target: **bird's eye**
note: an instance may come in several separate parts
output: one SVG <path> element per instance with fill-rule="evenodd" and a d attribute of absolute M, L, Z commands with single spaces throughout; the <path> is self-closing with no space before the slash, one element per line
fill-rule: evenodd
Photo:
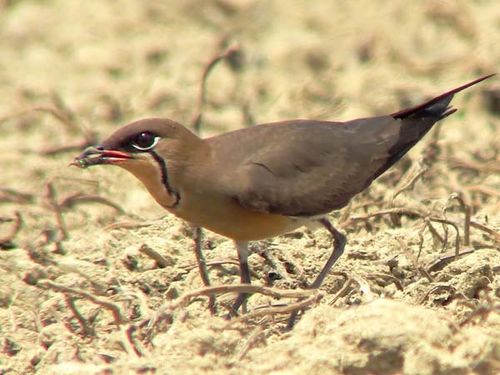
<path fill-rule="evenodd" d="M 160 138 L 160 137 L 157 136 L 149 132 L 143 132 L 138 134 L 133 138 L 133 139 L 131 143 L 132 146 L 136 149 L 140 151 L 146 151 L 151 149 L 155 147 L 158 142 Z"/>

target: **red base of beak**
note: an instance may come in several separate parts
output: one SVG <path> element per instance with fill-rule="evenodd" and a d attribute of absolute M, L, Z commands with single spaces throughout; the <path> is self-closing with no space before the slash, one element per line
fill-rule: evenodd
<path fill-rule="evenodd" d="M 121 151 L 113 150 L 106 150 L 101 153 L 100 157 L 104 158 L 121 159 L 130 159 L 133 157 L 129 154 Z"/>

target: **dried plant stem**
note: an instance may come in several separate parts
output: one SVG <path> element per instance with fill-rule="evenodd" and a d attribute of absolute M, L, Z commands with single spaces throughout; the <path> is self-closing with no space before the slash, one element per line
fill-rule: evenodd
<path fill-rule="evenodd" d="M 432 283 L 433 279 L 427 271 L 423 267 L 419 266 L 418 261 L 418 260 L 414 255 L 408 248 L 407 243 L 400 238 L 397 238 L 398 241 L 404 253 L 413 265 L 414 268 L 419 272 L 421 276 L 427 278 Z"/>
<path fill-rule="evenodd" d="M 13 239 L 15 238 L 22 226 L 23 222 L 22 218 L 20 213 L 16 211 L 15 214 L 15 218 L 13 219 L 9 218 L 8 221 L 14 221 L 14 224 L 11 229 L 9 234 L 6 236 L 2 238 L 0 238 L 0 248 L 13 246 Z"/>
<path fill-rule="evenodd" d="M 336 294 L 328 303 L 330 305 L 334 305 L 337 300 L 342 297 L 348 294 L 350 290 L 353 290 L 352 286 L 355 282 L 355 280 L 351 278 L 350 278 L 345 281 L 343 286 L 342 287 Z"/>
<path fill-rule="evenodd" d="M 65 294 L 65 298 L 66 304 L 71 311 L 78 322 L 85 336 L 94 336 L 95 332 L 93 328 L 89 325 L 87 321 L 82 315 L 77 308 L 75 302 L 76 298 L 74 296 L 66 295 Z"/>
<path fill-rule="evenodd" d="M 206 261 L 206 266 L 209 267 L 219 266 L 223 265 L 228 264 L 234 265 L 239 267 L 239 262 L 235 259 L 222 259 L 218 260 Z M 185 265 L 180 265 L 179 268 L 183 268 L 187 271 L 189 271 L 198 267 L 198 265 L 196 264 L 187 264 Z"/>
<path fill-rule="evenodd" d="M 449 158 L 447 160 L 451 167 L 454 168 L 470 170 L 479 173 L 484 173 L 488 174 L 493 173 L 500 173 L 500 168 L 498 160 L 494 160 L 487 162 L 479 162 L 468 160 L 463 160 L 455 158 Z"/>
<path fill-rule="evenodd" d="M 172 264 L 168 260 L 155 250 L 145 244 L 144 244 L 139 248 L 139 252 L 140 252 L 149 257 L 155 261 L 158 267 L 163 268 L 167 267 L 168 266 Z"/>
<path fill-rule="evenodd" d="M 462 256 L 472 253 L 476 250 L 473 249 L 469 249 L 461 252 L 457 255 L 456 253 L 450 254 L 446 254 L 431 262 L 427 267 L 428 272 L 434 272 L 440 270 L 446 266 L 448 264 Z"/>
<path fill-rule="evenodd" d="M 106 205 L 114 209 L 121 214 L 125 214 L 125 211 L 119 204 L 115 203 L 108 199 L 97 195 L 89 194 L 77 193 L 69 196 L 65 198 L 59 203 L 59 207 L 63 209 L 68 209 L 82 203 L 97 203 L 101 204 Z"/>
<path fill-rule="evenodd" d="M 232 45 L 220 51 L 217 51 L 214 55 L 205 66 L 203 70 L 202 75 L 200 82 L 200 88 L 196 108 L 195 114 L 191 122 L 194 130 L 198 134 L 201 128 L 203 113 L 206 103 L 207 80 L 210 74 L 217 65 L 220 62 L 227 58 L 231 57 L 235 53 L 239 51 L 239 47 L 236 45 Z"/>
<path fill-rule="evenodd" d="M 323 298 L 324 294 L 317 290 L 315 290 L 316 293 L 298 302 L 281 306 L 274 306 L 253 311 L 244 315 L 239 316 L 234 322 L 230 322 L 230 325 L 237 323 L 235 322 L 247 321 L 256 318 L 264 316 L 272 316 L 278 314 L 289 314 L 296 311 L 302 310 L 306 308 L 319 302 Z"/>
<path fill-rule="evenodd" d="M 119 306 L 114 303 L 101 298 L 95 296 L 87 292 L 82 290 L 69 287 L 45 279 L 38 281 L 37 286 L 46 289 L 50 289 L 62 293 L 66 296 L 67 295 L 73 295 L 82 298 L 102 307 L 107 310 L 110 311 L 114 319 L 114 322 L 117 326 L 124 323 L 128 322 L 128 319 L 124 317 Z"/>
<path fill-rule="evenodd" d="M 65 240 L 69 237 L 64 220 L 61 209 L 57 201 L 57 196 L 55 188 L 53 182 L 49 181 L 46 185 L 46 196 L 49 206 L 54 213 L 56 218 L 58 228 L 61 236 L 60 240 Z"/>
<path fill-rule="evenodd" d="M 0 188 L 0 203 L 5 202 L 12 202 L 16 203 L 23 204 L 33 203 L 35 199 L 35 195 L 33 194 L 28 193 L 20 192 L 16 190 L 8 188 Z"/>
<path fill-rule="evenodd" d="M 318 292 L 315 290 L 279 289 L 247 284 L 237 284 L 235 285 L 230 285 L 214 286 L 203 288 L 187 293 L 175 301 L 173 309 L 185 306 L 194 298 L 201 296 L 208 296 L 212 294 L 225 294 L 229 293 L 248 294 L 254 294 L 256 293 L 269 296 L 277 299 L 286 298 L 306 298 Z"/>
<path fill-rule="evenodd" d="M 419 166 L 415 173 L 401 186 L 396 190 L 392 197 L 391 202 L 394 203 L 394 202 L 398 195 L 399 195 L 406 190 L 411 189 L 413 188 L 415 184 L 428 170 L 427 166 L 419 162 Z"/>
<path fill-rule="evenodd" d="M 264 326 L 260 324 L 257 324 L 243 345 L 236 357 L 236 361 L 240 361 L 245 357 L 248 352 L 262 336 L 264 330 Z"/>
<path fill-rule="evenodd" d="M 201 227 L 194 227 L 193 231 L 194 249 L 197 263 L 201 279 L 206 288 L 210 287 L 210 281 L 207 268 L 205 256 L 204 256 L 202 247 L 203 243 L 203 232 Z M 211 293 L 213 294 L 209 294 L 209 311 L 213 316 L 216 312 L 216 301 L 215 294 Z"/>
<path fill-rule="evenodd" d="M 466 204 L 462 196 L 457 193 L 455 193 L 450 196 L 450 199 L 453 199 L 458 201 L 461 207 L 464 212 L 465 217 L 464 222 L 464 245 L 469 247 L 470 243 L 470 233 L 471 217 L 471 213 L 472 209 L 471 209 L 470 205 Z"/>
<path fill-rule="evenodd" d="M 392 208 L 378 211 L 364 215 L 352 216 L 345 222 L 340 225 L 341 228 L 344 229 L 354 224 L 355 222 L 360 221 L 368 222 L 370 218 L 378 217 L 386 215 L 398 214 L 422 218 L 422 219 L 447 225 L 451 226 L 456 230 L 455 248 L 458 255 L 460 244 L 459 230 L 457 224 L 449 220 L 427 215 L 419 211 L 402 207 L 395 207 L 397 208 Z"/>
<path fill-rule="evenodd" d="M 163 305 L 158 309 L 150 319 L 145 320 L 140 326 L 147 325 L 149 332 L 161 320 L 166 319 L 170 319 L 172 313 L 188 305 L 194 299 L 201 296 L 208 296 L 231 293 L 238 294 L 254 294 L 256 293 L 266 295 L 277 299 L 288 298 L 305 299 L 294 305 L 286 305 L 284 310 L 280 308 L 275 313 L 282 313 L 296 311 L 308 306 L 321 298 L 322 292 L 316 289 L 311 290 L 279 289 L 247 284 L 232 285 L 212 286 L 198 289 L 185 294 L 179 298 Z M 264 313 L 265 314 L 257 313 L 255 316 L 250 313 L 251 317 L 261 316 L 270 314 Z M 258 311 L 267 310 L 263 309 Z"/>
<path fill-rule="evenodd" d="M 489 227 L 484 224 L 471 220 L 470 223 L 471 227 L 473 227 L 487 233 L 488 234 L 492 237 L 495 242 L 500 243 L 500 233 Z"/>

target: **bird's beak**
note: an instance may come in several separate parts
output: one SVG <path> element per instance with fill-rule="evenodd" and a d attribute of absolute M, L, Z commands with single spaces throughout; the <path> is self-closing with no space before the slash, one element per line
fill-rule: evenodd
<path fill-rule="evenodd" d="M 127 161 L 133 159 L 133 155 L 129 153 L 121 151 L 105 149 L 101 146 L 91 146 L 86 149 L 83 153 L 76 157 L 74 159 L 70 164 L 81 168 L 86 168 L 95 165 L 107 164 L 116 165 Z"/>

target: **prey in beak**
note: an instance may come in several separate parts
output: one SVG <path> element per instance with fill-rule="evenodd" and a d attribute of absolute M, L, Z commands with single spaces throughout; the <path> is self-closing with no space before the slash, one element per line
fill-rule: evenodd
<path fill-rule="evenodd" d="M 107 164 L 116 165 L 134 158 L 133 154 L 122 151 L 106 149 L 102 146 L 91 146 L 86 149 L 69 164 L 72 166 L 76 166 L 83 169 L 95 165 L 100 165 Z"/>

